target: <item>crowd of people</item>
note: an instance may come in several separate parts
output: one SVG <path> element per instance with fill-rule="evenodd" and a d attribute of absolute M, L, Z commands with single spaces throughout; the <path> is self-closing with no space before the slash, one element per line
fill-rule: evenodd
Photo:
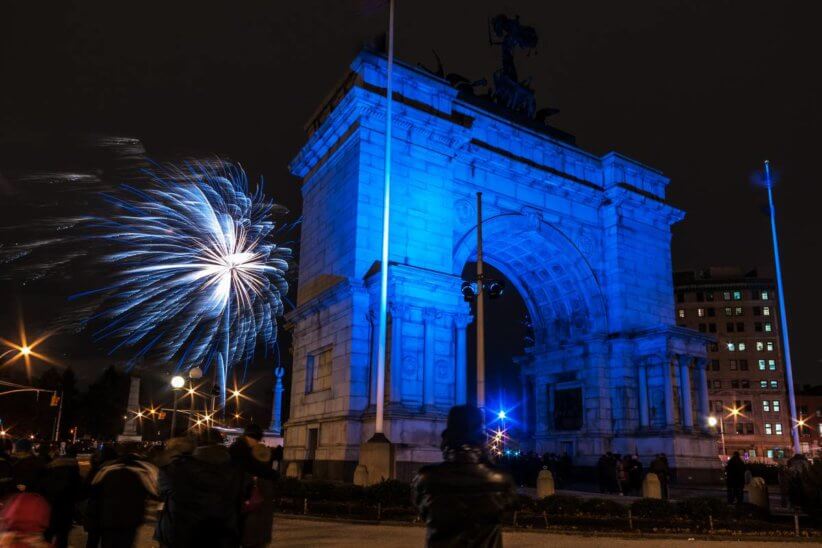
<path fill-rule="evenodd" d="M 0 495 L 3 499 L 1 519 L 0 546 L 12 545 L 65 547 L 76 520 L 87 532 L 86 548 L 125 548 L 133 546 L 138 530 L 145 522 L 147 510 L 152 504 L 160 507 L 154 538 L 162 547 L 185 548 L 193 546 L 246 547 L 266 546 L 270 543 L 274 510 L 274 488 L 280 456 L 262 443 L 263 432 L 259 426 L 252 423 L 232 445 L 226 447 L 220 432 L 207 428 L 194 437 L 174 438 L 164 446 L 145 446 L 134 444 L 101 445 L 93 456 L 89 472 L 82 475 L 75 447 L 68 445 L 59 450 L 43 445 L 38 453 L 27 438 L 4 445 L 0 451 Z"/>

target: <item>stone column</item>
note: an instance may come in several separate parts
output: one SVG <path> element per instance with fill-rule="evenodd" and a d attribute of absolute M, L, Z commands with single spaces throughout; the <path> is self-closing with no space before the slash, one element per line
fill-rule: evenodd
<path fill-rule="evenodd" d="M 707 418 L 710 412 L 709 407 L 709 399 L 707 381 L 707 360 L 704 358 L 697 358 L 695 361 L 698 403 L 698 425 L 703 430 L 707 430 Z"/>
<path fill-rule="evenodd" d="M 434 308 L 427 308 L 423 311 L 424 327 L 424 364 L 423 387 L 423 406 L 430 407 L 434 405 L 435 397 L 435 381 L 434 377 L 435 373 L 435 339 L 434 335 L 435 323 L 438 311 Z"/>
<path fill-rule="evenodd" d="M 459 314 L 454 316 L 455 329 L 456 333 L 455 364 L 455 403 L 458 405 L 463 405 L 467 403 L 467 352 L 466 329 L 471 320 L 471 315 Z"/>
<path fill-rule="evenodd" d="M 674 394 L 671 367 L 671 357 L 667 355 L 663 359 L 662 367 L 664 388 L 665 412 L 665 420 L 666 428 L 673 428 L 675 424 Z"/>
<path fill-rule="evenodd" d="M 648 394 L 647 385 L 647 364 L 643 362 L 638 365 L 638 380 L 639 402 L 639 422 L 640 428 L 649 428 L 649 422 Z"/>
<path fill-rule="evenodd" d="M 694 424 L 693 421 L 693 409 L 691 393 L 690 370 L 691 357 L 684 355 L 678 355 L 679 371 L 679 375 L 681 395 L 681 413 L 683 425 L 686 429 L 692 429 Z"/>
<path fill-rule="evenodd" d="M 399 304 L 392 304 L 390 309 L 391 313 L 391 333 L 390 378 L 389 402 L 402 402 L 402 327 L 404 306 Z"/>
<path fill-rule="evenodd" d="M 279 436 L 282 434 L 282 423 L 281 419 L 282 415 L 282 394 L 284 390 L 282 379 L 284 375 L 285 371 L 283 367 L 275 367 L 275 375 L 276 381 L 274 391 L 274 400 L 272 408 L 272 413 L 271 424 L 268 430 Z"/>

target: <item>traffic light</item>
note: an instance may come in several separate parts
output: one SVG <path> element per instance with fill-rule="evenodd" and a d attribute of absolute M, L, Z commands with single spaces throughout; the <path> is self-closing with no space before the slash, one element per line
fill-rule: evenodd
<path fill-rule="evenodd" d="M 60 397 L 56 394 L 52 394 L 50 402 L 50 406 L 52 407 L 56 407 L 58 406 L 60 401 Z"/>
<path fill-rule="evenodd" d="M 164 411 L 160 411 L 158 414 L 159 421 L 160 420 L 165 420 L 166 414 L 166 412 Z"/>

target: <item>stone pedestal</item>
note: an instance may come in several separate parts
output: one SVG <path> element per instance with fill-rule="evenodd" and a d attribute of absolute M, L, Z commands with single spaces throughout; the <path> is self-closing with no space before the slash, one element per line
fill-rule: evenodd
<path fill-rule="evenodd" d="M 545 469 L 540 471 L 537 480 L 537 498 L 540 499 L 553 495 L 555 492 L 555 487 L 553 475 L 549 470 Z"/>
<path fill-rule="evenodd" d="M 138 414 L 140 410 L 139 393 L 140 395 L 140 378 L 136 377 L 130 377 L 129 395 L 127 403 L 127 418 L 125 422 L 123 433 L 117 437 L 117 442 L 137 442 L 142 441 L 142 437 L 137 431 L 137 426 Z"/>
<path fill-rule="evenodd" d="M 654 473 L 647 473 L 642 483 L 642 496 L 645 498 L 661 499 L 662 497 L 661 485 L 658 476 Z"/>
<path fill-rule="evenodd" d="M 367 474 L 367 484 L 372 485 L 388 479 L 394 478 L 395 474 L 395 450 L 393 445 L 383 434 L 377 433 L 370 440 L 360 446 L 359 464 L 357 468 L 364 467 Z"/>

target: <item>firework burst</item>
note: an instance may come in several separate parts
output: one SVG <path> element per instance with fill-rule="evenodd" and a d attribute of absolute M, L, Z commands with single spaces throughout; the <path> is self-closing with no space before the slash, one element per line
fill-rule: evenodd
<path fill-rule="evenodd" d="M 125 347 L 133 348 L 137 359 L 150 353 L 158 359 L 175 362 L 178 368 L 217 366 L 224 404 L 227 373 L 233 365 L 249 363 L 259 341 L 270 349 L 276 342 L 276 318 L 282 314 L 288 286 L 285 276 L 292 251 L 273 242 L 276 229 L 272 217 L 285 211 L 264 196 L 260 185 L 251 193 L 246 173 L 237 166 L 221 163 L 216 167 L 195 163 L 179 167 L 164 166 L 148 172 L 153 183 L 146 189 L 124 186 L 122 194 L 105 196 L 116 213 L 91 219 L 85 224 L 92 240 L 101 240 L 112 247 L 102 260 L 111 282 L 103 287 L 75 295 L 71 298 L 99 298 L 100 308 L 89 320 L 95 327 L 93 333 L 96 340 L 111 339 L 117 341 L 112 351 Z"/>

